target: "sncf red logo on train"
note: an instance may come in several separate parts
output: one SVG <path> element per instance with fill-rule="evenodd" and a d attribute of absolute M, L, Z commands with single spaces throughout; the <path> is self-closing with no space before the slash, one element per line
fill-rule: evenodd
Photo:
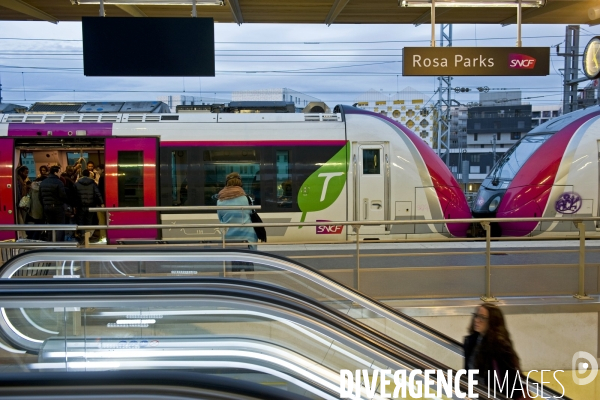
<path fill-rule="evenodd" d="M 320 225 L 316 226 L 316 234 L 341 234 L 343 230 L 343 225 Z M 325 220 L 318 220 L 315 222 L 329 222 L 331 221 Z"/>
<path fill-rule="evenodd" d="M 509 53 L 509 67 L 516 69 L 532 69 L 535 67 L 536 59 L 530 56 L 523 54 L 513 53 Z"/>

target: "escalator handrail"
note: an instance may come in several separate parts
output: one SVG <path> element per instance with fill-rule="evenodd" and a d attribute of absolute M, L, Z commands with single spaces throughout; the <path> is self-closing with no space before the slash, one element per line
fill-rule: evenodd
<path fill-rule="evenodd" d="M 322 326 L 326 326 L 333 332 L 339 332 L 357 342 L 365 343 L 377 354 L 413 369 L 425 370 L 430 369 L 448 370 L 448 367 L 373 329 L 337 310 L 327 307 L 315 300 L 275 285 L 259 282 L 226 278 L 195 278 L 152 278 L 133 280 L 99 279 L 73 280 L 40 279 L 30 280 L 3 280 L 0 284 L 0 302 L 4 302 L 12 299 L 20 304 L 29 301 L 38 301 L 48 298 L 57 298 L 64 302 L 68 299 L 76 300 L 84 307 L 83 299 L 87 297 L 96 298 L 108 296 L 125 304 L 127 298 L 138 301 L 142 298 L 166 298 L 170 296 L 179 300 L 183 298 L 192 299 L 211 296 L 231 302 L 237 298 L 247 303 L 254 302 L 261 303 L 266 307 L 277 307 L 285 312 L 292 312 L 305 316 L 311 321 L 318 321 Z M 481 398 L 487 398 L 484 389 L 475 388 L 479 393 Z M 467 390 L 466 382 L 462 381 L 463 390 Z M 345 343 L 352 345 L 347 339 Z"/>
<path fill-rule="evenodd" d="M 53 372 L 35 373 L 0 373 L 0 385 L 5 393 L 17 397 L 30 398 L 31 394 L 39 396 L 45 392 L 49 394 L 72 394 L 74 388 L 80 398 L 85 399 L 87 394 L 94 398 L 103 393 L 110 394 L 110 388 L 124 389 L 135 387 L 144 387 L 150 393 L 159 393 L 166 394 L 183 399 L 193 399 L 198 398 L 208 390 L 232 396 L 224 398 L 235 399 L 245 395 L 247 399 L 309 400 L 304 396 L 261 384 L 216 375 L 185 371 L 157 370 L 124 370 L 120 371 Z"/>

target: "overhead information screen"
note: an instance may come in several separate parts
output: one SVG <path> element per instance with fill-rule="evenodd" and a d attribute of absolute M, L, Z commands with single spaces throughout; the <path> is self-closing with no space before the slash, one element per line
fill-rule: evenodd
<path fill-rule="evenodd" d="M 96 17 L 82 17 L 84 72 L 85 76 L 163 76 L 167 77 L 184 76 L 215 76 L 214 23 L 213 18 L 138 18 L 134 17 L 120 18 Z"/>

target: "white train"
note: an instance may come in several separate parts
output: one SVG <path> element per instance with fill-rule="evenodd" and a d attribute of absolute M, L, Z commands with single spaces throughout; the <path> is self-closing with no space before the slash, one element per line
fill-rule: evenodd
<path fill-rule="evenodd" d="M 15 224 L 15 167 L 30 161 L 32 176 L 39 166 L 55 163 L 68 164 L 81 156 L 106 165 L 105 192 L 105 207 L 179 206 L 216 205 L 215 196 L 223 186 L 227 174 L 235 170 L 242 175 L 244 190 L 262 207 L 260 213 L 264 222 L 324 222 L 318 227 L 268 228 L 269 242 L 319 241 L 340 241 L 352 238 L 353 230 L 329 222 L 334 221 L 409 220 L 470 218 L 470 209 L 458 183 L 439 157 L 415 134 L 392 119 L 349 106 L 338 106 L 333 114 L 271 113 L 200 113 L 154 114 L 103 113 L 67 114 L 6 114 L 0 118 L 0 224 Z M 110 224 L 148 224 L 161 223 L 169 227 L 161 230 L 111 230 L 108 234 L 110 242 L 130 240 L 211 240 L 220 238 L 213 230 L 185 229 L 176 227 L 182 223 L 218 223 L 216 213 L 109 212 Z M 447 235 L 465 236 L 469 224 L 416 224 L 403 226 L 386 225 L 363 227 L 360 231 L 361 237 L 376 239 Z"/>
<path fill-rule="evenodd" d="M 473 207 L 473 216 L 478 217 L 518 218 L 529 217 L 541 217 L 556 218 L 582 216 L 589 217 L 600 215 L 599 197 L 600 111 L 599 105 L 555 118 L 530 131 L 524 138 L 513 146 L 496 165 L 482 184 Z M 575 234 L 579 231 L 573 222 L 525 222 L 503 223 L 496 225 L 494 232 L 496 236 L 554 235 Z M 600 227 L 589 221 L 586 225 L 586 232 L 600 232 Z"/>

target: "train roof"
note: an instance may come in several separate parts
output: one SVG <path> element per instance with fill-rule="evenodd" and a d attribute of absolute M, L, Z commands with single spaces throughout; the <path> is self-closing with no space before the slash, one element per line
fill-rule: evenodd
<path fill-rule="evenodd" d="M 243 123 L 295 122 L 343 122 L 343 117 L 341 113 L 318 114 L 290 113 L 184 113 L 179 114 L 117 113 L 67 113 L 61 114 L 57 113 L 47 114 L 5 114 L 0 116 L 0 123 L 166 123 L 213 123 L 222 122 Z"/>
<path fill-rule="evenodd" d="M 600 111 L 600 106 L 593 106 L 583 109 L 574 111 L 560 116 L 552 119 L 542 124 L 528 132 L 527 135 L 533 135 L 547 133 L 555 133 L 578 119 L 586 116 L 593 113 Z"/>

